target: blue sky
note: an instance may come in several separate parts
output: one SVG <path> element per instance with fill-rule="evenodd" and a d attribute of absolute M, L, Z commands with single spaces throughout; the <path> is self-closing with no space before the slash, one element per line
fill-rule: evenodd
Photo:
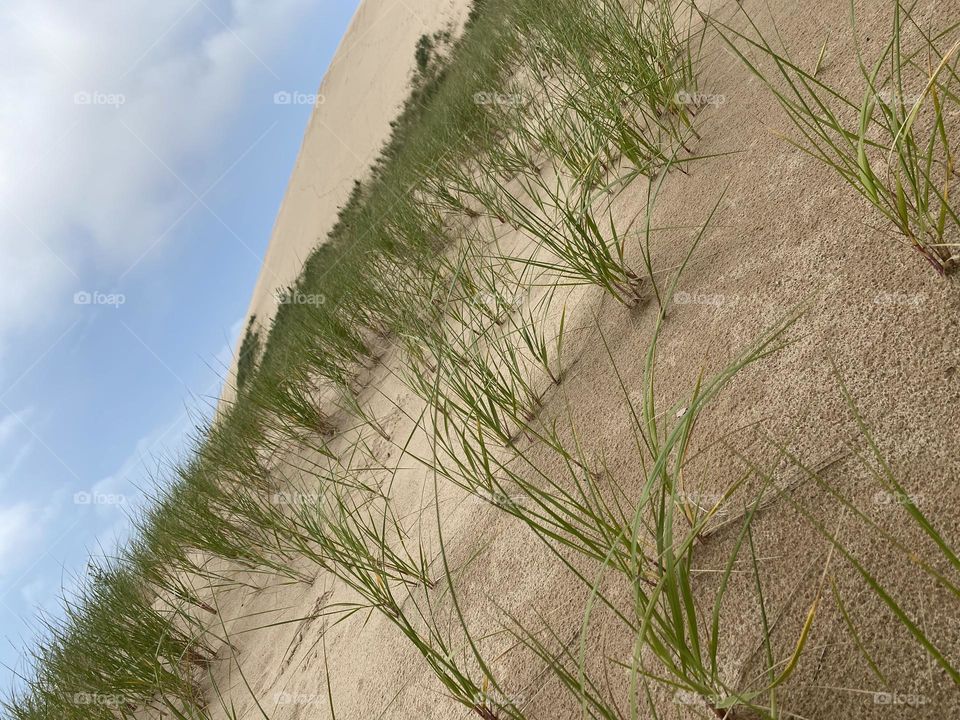
<path fill-rule="evenodd" d="M 0 633 L 0 664 L 17 667 L 20 648 L 34 636 L 36 608 L 56 609 L 56 596 L 85 565 L 86 556 L 125 532 L 125 516 L 143 486 L 185 447 L 186 435 L 218 395 L 312 106 L 274 102 L 277 93 L 314 94 L 359 0 L 5 0 L 0 10 L 0 279 Z M 10 686 L 11 672 L 1 669 L 0 690 Z"/>

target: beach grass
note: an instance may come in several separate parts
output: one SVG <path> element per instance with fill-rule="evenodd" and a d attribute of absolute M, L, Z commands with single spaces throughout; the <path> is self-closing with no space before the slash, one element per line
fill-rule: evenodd
<path fill-rule="evenodd" d="M 704 419 L 742 374 L 761 371 L 791 340 L 803 308 L 790 310 L 712 371 L 687 364 L 696 379 L 669 402 L 661 381 L 662 342 L 675 320 L 667 309 L 721 212 L 722 192 L 695 228 L 670 228 L 675 265 L 661 265 L 653 239 L 656 202 L 671 177 L 696 169 L 702 42 L 709 27 L 773 92 L 803 137 L 797 142 L 860 192 L 943 275 L 954 266 L 951 135 L 957 46 L 948 41 L 953 28 L 925 33 L 897 0 L 890 41 L 870 64 L 858 50 L 865 99 L 849 99 L 819 78 L 821 65 L 805 71 L 767 42 L 747 15 L 747 31 L 697 10 L 694 3 L 551 0 L 483 0 L 444 58 L 424 52 L 423 71 L 370 178 L 357 185 L 329 238 L 311 254 L 298 281 L 285 291 L 263 344 L 252 318 L 241 350 L 236 399 L 196 434 L 191 453 L 160 480 L 119 557 L 96 565 L 64 599 L 61 619 L 48 619 L 19 688 L 3 702 L 15 720 L 137 717 L 146 710 L 178 718 L 239 717 L 237 707 L 215 680 L 218 662 L 235 666 L 261 717 L 269 716 L 239 664 L 218 599 L 228 589 L 255 592 L 285 584 L 307 590 L 320 575 L 337 582 L 345 597 L 317 611 L 341 623 L 375 616 L 399 633 L 447 697 L 481 720 L 528 718 L 491 648 L 509 639 L 585 718 L 656 718 L 658 695 L 682 693 L 709 716 L 729 719 L 791 717 L 782 699 L 803 659 L 826 597 L 832 598 L 858 654 L 881 681 L 881 665 L 834 573 L 847 565 L 940 670 L 959 683 L 958 665 L 829 522 L 774 486 L 774 469 L 786 459 L 912 567 L 960 600 L 960 561 L 948 533 L 910 503 L 901 522 L 924 535 L 929 552 L 916 553 L 787 447 L 776 447 L 774 464 L 748 462 L 739 477 L 709 477 L 723 488 L 709 504 L 691 501 L 686 486 Z M 579 629 L 494 604 L 498 626 L 478 630 L 468 611 L 440 497 L 451 488 L 517 524 L 558 562 L 584 599 Z M 760 563 L 755 524 L 772 497 L 784 498 L 826 546 L 787 643 L 778 635 Z M 626 464 L 593 452 L 565 391 L 574 367 L 570 344 L 584 337 L 609 360 L 606 379 L 622 398 Z M 725 647 L 741 639 L 725 611 L 736 578 L 746 578 L 760 639 L 760 671 L 749 677 L 730 666 Z M 885 493 L 907 496 L 843 383 L 842 390 L 866 446 L 859 465 Z M 415 412 L 390 399 L 411 429 L 397 431 L 371 408 L 375 373 L 399 380 L 420 403 Z M 613 309 L 651 329 L 636 348 L 642 367 L 631 377 L 619 366 L 608 324 Z M 407 461 L 421 472 L 428 503 L 411 513 L 395 506 L 394 484 L 409 480 Z M 589 643 L 599 615 L 610 616 L 629 652 L 608 658 Z M 712 597 L 703 598 L 696 559 L 711 542 L 723 543 Z M 602 300 L 585 327 L 570 326 L 578 301 L 591 290 Z M 643 201 L 628 217 L 615 203 L 632 183 L 644 183 Z M 332 712 L 335 704 L 324 643 L 325 693 Z M 923 94 L 911 104 L 902 95 L 919 77 Z M 394 465 L 380 459 L 376 448 L 399 452 Z"/>
<path fill-rule="evenodd" d="M 850 7 L 851 31 L 859 76 L 856 90 L 840 88 L 820 76 L 826 44 L 816 65 L 805 68 L 772 38 L 777 30 L 763 34 L 754 18 L 747 14 L 744 28 L 703 15 L 737 58 L 771 90 L 798 133 L 788 141 L 821 162 L 874 207 L 888 225 L 942 277 L 957 268 L 960 221 L 953 201 L 955 178 L 956 115 L 960 82 L 956 68 L 960 57 L 959 23 L 932 32 L 917 15 L 917 4 L 898 0 L 889 4 L 890 32 L 877 51 L 866 48 L 853 2 Z"/>

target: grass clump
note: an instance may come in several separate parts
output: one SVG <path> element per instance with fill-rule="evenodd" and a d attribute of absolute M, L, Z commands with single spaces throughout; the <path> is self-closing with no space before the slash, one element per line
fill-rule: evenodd
<path fill-rule="evenodd" d="M 249 321 L 240 347 L 237 367 L 236 384 L 238 391 L 242 392 L 254 374 L 261 355 L 261 340 L 260 329 L 256 325 L 256 315 L 252 315 Z"/>
<path fill-rule="evenodd" d="M 203 704 L 196 673 L 210 662 L 214 652 L 204 637 L 177 606 L 158 604 L 134 567 L 121 563 L 92 565 L 87 577 L 81 579 L 77 594 L 63 599 L 63 619 L 46 621 L 47 640 L 32 658 L 36 674 L 29 682 L 28 691 L 22 702 L 5 702 L 9 716 L 18 720 L 34 720 L 38 718 L 132 718 L 139 708 L 149 708 L 157 712 L 183 713 L 185 708 L 197 709 Z"/>
<path fill-rule="evenodd" d="M 959 129 L 955 119 L 960 109 L 960 76 L 956 73 L 960 54 L 959 23 L 932 33 L 914 15 L 917 4 L 892 0 L 889 38 L 874 57 L 867 57 L 861 42 L 856 10 L 851 2 L 851 23 L 860 82 L 860 93 L 843 91 L 818 77 L 821 64 L 807 70 L 763 36 L 754 20 L 747 15 L 747 30 L 740 30 L 713 18 L 709 20 L 735 55 L 772 91 L 801 136 L 792 143 L 833 170 L 842 180 L 870 202 L 901 238 L 942 276 L 954 271 L 960 261 L 960 219 L 954 198 L 956 179 L 955 150 Z"/>
<path fill-rule="evenodd" d="M 834 366 L 841 392 L 857 427 L 860 444 L 852 447 L 858 469 L 871 481 L 881 497 L 890 498 L 893 505 L 900 510 L 897 522 L 913 531 L 918 539 L 917 544 L 904 542 L 901 535 L 874 517 L 836 484 L 828 480 L 795 455 L 788 456 L 803 473 L 837 503 L 843 519 L 857 525 L 869 537 L 886 548 L 895 561 L 912 570 L 921 581 L 942 590 L 947 614 L 954 615 L 960 608 L 960 553 L 948 531 L 930 519 L 916 496 L 908 490 L 886 459 L 847 386 Z M 883 577 L 881 568 L 872 568 L 841 532 L 841 527 L 829 528 L 811 508 L 793 499 L 792 504 L 834 548 L 839 558 L 847 562 L 864 586 L 876 596 L 904 633 L 947 678 L 953 687 L 960 686 L 960 664 L 944 647 L 943 638 L 935 636 L 925 625 L 922 616 L 909 609 L 906 593 L 895 591 Z M 891 686 L 880 670 L 880 648 L 867 648 L 856 628 L 842 597 L 834 587 L 834 596 L 854 644 L 885 688 Z"/>

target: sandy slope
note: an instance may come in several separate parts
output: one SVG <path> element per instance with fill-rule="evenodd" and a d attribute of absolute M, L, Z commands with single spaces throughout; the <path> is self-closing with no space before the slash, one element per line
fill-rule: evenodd
<path fill-rule="evenodd" d="M 262 327 L 268 328 L 277 307 L 275 291 L 294 283 L 311 251 L 326 237 L 335 222 L 338 208 L 344 204 L 356 179 L 362 180 L 388 137 L 391 123 L 408 94 L 416 43 L 421 35 L 446 28 L 450 24 L 460 28 L 469 10 L 470 0 L 362 0 L 317 92 L 320 100 L 313 112 L 275 224 L 260 274 L 252 294 L 247 316 L 255 315 Z M 234 359 L 223 394 L 229 399 L 236 369 Z"/>
<path fill-rule="evenodd" d="M 698 227 L 725 192 L 718 219 L 680 285 L 687 301 L 672 308 L 663 334 L 659 381 L 664 408 L 688 395 L 701 368 L 716 372 L 780 315 L 805 302 L 810 310 L 792 335 L 795 344 L 742 374 L 701 421 L 687 488 L 707 498 L 719 494 L 744 471 L 743 457 L 777 466 L 766 441 L 784 445 L 811 466 L 828 466 L 825 476 L 895 532 L 904 515 L 896 503 L 877 501 L 877 487 L 843 451 L 843 442 L 857 435 L 830 368 L 832 359 L 848 383 L 890 464 L 949 539 L 958 537 L 960 459 L 956 452 L 960 415 L 956 369 L 960 363 L 957 280 L 941 281 L 905 247 L 870 225 L 876 218 L 838 179 L 776 137 L 792 132 L 771 96 L 713 42 L 706 49 L 704 81 L 725 103 L 705 109 L 698 153 L 713 156 L 669 177 L 652 223 L 658 227 Z M 273 720 L 330 718 L 324 681 L 329 673 L 338 718 L 467 718 L 470 713 L 443 696 L 438 683 L 393 627 L 375 614 L 336 625 L 328 618 L 303 619 L 344 598 L 334 581 L 320 573 L 312 586 L 283 586 L 224 594 L 220 609 L 239 654 L 224 653 L 214 672 L 242 716 L 259 718 L 247 682 Z M 847 636 L 836 608 L 825 600 L 803 659 L 784 701 L 797 718 L 940 718 L 960 716 L 958 692 L 923 656 L 845 564 L 829 557 L 825 543 L 784 500 L 762 510 L 753 533 L 774 630 L 772 653 L 787 658 L 826 568 L 843 590 L 862 635 L 885 648 L 880 662 L 896 694 L 923 701 L 891 708 L 875 700 L 879 687 Z M 652 302 L 627 311 L 594 287 L 572 289 L 566 300 L 569 333 L 564 383 L 546 392 L 540 420 L 575 421 L 588 456 L 607 459 L 606 469 L 627 492 L 641 482 L 622 391 L 613 378 L 612 361 L 632 392 L 638 392 L 656 311 Z M 454 563 L 484 551 L 460 576 L 462 610 L 478 635 L 495 628 L 494 605 L 533 625 L 538 612 L 572 641 L 581 627 L 586 593 L 526 530 L 484 502 L 440 486 L 444 536 Z M 336 202 L 308 187 L 314 181 L 345 195 L 353 175 L 316 163 L 317 153 L 339 153 L 340 169 L 364 166 L 346 150 L 332 151 L 329 124 L 345 129 L 364 122 L 329 100 L 315 115 L 290 189 L 251 310 L 268 314 L 272 272 L 293 274 L 319 228 L 329 225 Z M 812 482 L 800 482 L 794 496 L 869 560 L 911 606 L 925 629 L 955 655 L 960 649 L 957 619 L 941 613 L 935 587 L 884 557 L 878 545 L 845 523 L 835 502 Z M 846 0 L 771 1 L 786 42 L 798 58 L 814 61 L 825 36 L 832 38 L 824 77 L 841 85 L 854 75 Z M 517 704 L 538 718 L 580 718 L 578 703 L 496 636 L 483 645 Z M 726 642 L 719 652 L 732 683 L 755 677 L 763 655 L 752 575 L 738 569 L 723 614 Z M 412 424 L 423 404 L 395 378 L 402 358 L 391 349 L 373 371 L 363 398 L 399 445 L 407 442 L 410 455 L 429 453 L 426 435 Z M 371 447 L 380 463 L 403 465 L 392 486 L 397 512 L 432 538 L 434 477 L 392 445 L 370 433 Z M 372 40 L 355 58 L 365 72 L 354 76 L 337 65 L 322 90 L 346 98 L 358 87 L 376 103 L 370 84 L 388 49 Z M 710 536 L 697 556 L 699 601 L 708 604 L 735 530 Z M 628 660 L 632 639 L 599 612 L 586 638 L 592 654 Z M 680 264 L 694 232 L 672 230 L 651 246 L 655 267 L 665 271 Z M 642 212 L 646 187 L 639 181 L 616 202 L 617 219 L 625 226 Z M 708 717 L 703 707 L 661 694 L 663 717 Z M 880 3 L 858 3 L 868 35 L 882 36 L 887 30 Z M 528 242 L 502 224 L 493 228 L 503 252 L 520 252 Z M 350 32 L 370 26 L 368 13 L 394 5 L 389 0 L 367 1 Z M 736 3 L 716 2 L 713 9 L 730 18 Z M 798 477 L 777 471 L 773 480 L 783 487 Z M 283 620 L 290 623 L 241 634 L 241 630 Z M 562 473 L 548 454 L 543 452 L 543 468 Z M 750 2 L 751 10 L 762 15 L 765 2 Z M 420 7 L 448 7 L 448 3 L 423 1 Z M 628 259 L 641 265 L 635 244 Z M 385 22 L 378 37 L 393 37 Z"/>

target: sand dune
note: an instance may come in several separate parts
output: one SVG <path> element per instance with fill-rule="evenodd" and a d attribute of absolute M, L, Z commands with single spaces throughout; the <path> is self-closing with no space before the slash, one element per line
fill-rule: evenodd
<path fill-rule="evenodd" d="M 294 283 L 311 251 L 325 239 L 336 221 L 338 209 L 346 202 L 355 179 L 363 179 L 389 136 L 390 126 L 408 95 L 415 65 L 414 52 L 418 38 L 449 26 L 461 27 L 469 11 L 469 0 L 362 0 L 319 88 L 317 104 L 306 129 L 301 149 L 278 214 L 258 280 L 253 290 L 246 318 L 255 315 L 262 326 L 267 328 L 277 308 L 275 291 Z M 224 390 L 224 398 L 231 397 L 236 368 L 236 354 Z"/>
<path fill-rule="evenodd" d="M 708 248 L 688 269 L 662 341 L 661 380 L 670 399 L 684 396 L 697 381 L 697 370 L 721 368 L 776 320 L 809 300 L 813 286 L 823 293 L 803 326 L 803 338 L 762 370 L 749 368 L 700 425 L 696 451 L 705 453 L 690 475 L 703 497 L 717 497 L 743 473 L 737 457 L 710 452 L 711 444 L 759 424 L 763 434 L 784 439 L 838 485 L 858 469 L 845 461 L 851 423 L 823 354 L 841 355 L 853 393 L 862 402 L 898 469 L 915 467 L 912 448 L 935 448 L 937 428 L 956 427 L 957 414 L 936 388 L 955 354 L 945 322 L 953 291 L 919 263 L 906 263 L 899 244 L 879 240 L 847 193 L 824 168 L 779 140 L 791 131 L 772 97 L 714 42 L 705 52 L 704 86 L 725 93 L 723 107 L 706 107 L 700 120 L 708 130 L 694 148 L 706 158 L 686 173 L 673 173 L 656 212 L 654 227 L 697 228 L 722 195 L 722 219 L 709 235 Z M 320 678 L 330 682 L 339 718 L 476 718 L 443 693 L 428 665 L 381 613 L 338 624 L 319 611 L 344 597 L 343 587 L 322 572 L 312 586 L 236 592 L 220 602 L 253 692 L 241 687 L 230 698 L 253 715 L 255 695 L 268 703 L 275 719 L 326 717 L 330 711 Z M 313 244 L 329 229 L 352 181 L 374 158 L 392 113 L 406 93 L 413 44 L 424 28 L 409 11 L 388 0 L 366 0 L 321 90 L 328 99 L 314 114 L 251 306 L 261 319 L 271 317 L 271 289 L 292 280 Z M 445 514 L 437 520 L 462 580 L 461 608 L 510 687 L 511 697 L 531 717 L 580 718 L 578 702 L 524 658 L 511 654 L 488 610 L 493 602 L 532 627 L 542 617 L 578 638 L 586 597 L 563 566 L 531 538 L 525 527 L 476 497 L 441 483 L 437 502 Z M 631 310 L 618 307 L 593 286 L 564 293 L 567 328 L 579 328 L 565 353 L 575 367 L 559 390 L 543 387 L 542 423 L 569 422 L 581 429 L 591 457 L 605 457 L 623 478 L 637 478 L 622 389 L 614 380 L 612 365 L 635 387 L 644 374 L 643 353 L 653 332 L 654 304 Z M 393 346 L 364 380 L 360 401 L 391 437 L 405 439 L 408 457 L 391 481 L 393 508 L 415 528 L 413 544 L 433 537 L 432 499 L 434 476 L 411 458 L 430 456 L 430 434 L 411 420 L 425 415 L 424 405 L 399 379 L 404 360 Z M 829 554 L 818 534 L 798 524 L 787 503 L 774 503 L 759 516 L 755 530 L 769 552 L 763 553 L 765 589 L 784 616 L 801 616 L 810 605 Z M 845 629 L 835 613 L 819 619 L 790 702 L 798 717 L 881 717 L 869 693 L 820 692 L 821 686 L 873 687 L 840 641 Z M 743 678 L 757 672 L 760 624 L 750 582 L 740 582 L 728 596 L 730 633 L 723 663 Z M 815 3 L 776 3 L 786 39 L 803 57 L 816 58 L 823 36 L 847 38 L 842 3 L 833 3 L 823 28 L 807 29 Z M 633 637 L 609 618 L 593 619 L 592 640 L 611 658 L 629 658 Z M 703 598 L 735 538 L 729 531 L 701 552 Z M 944 480 L 957 471 L 957 460 L 934 453 L 938 468 L 925 474 L 923 488 L 956 503 Z M 955 691 L 931 680 L 924 706 L 908 717 L 935 717 L 957 701 Z M 680 268 L 691 234 L 681 241 L 657 236 L 652 251 L 661 268 Z M 635 224 L 645 204 L 640 182 L 614 204 L 618 228 Z M 505 224 L 490 222 L 498 253 L 522 254 L 528 239 Z M 884 291 L 925 298 L 937 309 L 923 314 L 877 304 Z M 674 717 L 706 717 L 704 709 L 658 688 L 658 702 Z M 464 11 L 444 0 L 424 0 L 417 6 L 424 14 L 435 12 L 433 28 Z M 790 656 L 799 630 L 784 621 L 773 641 L 777 658 Z M 370 451 L 377 464 L 399 463 L 392 442 L 371 434 Z M 911 647 L 899 634 L 886 651 L 892 667 L 909 667 Z M 360 430 L 342 430 L 330 446 L 335 455 L 352 453 Z M 857 595 L 858 609 L 875 624 L 884 613 L 873 598 Z M 566 469 L 545 451 L 532 464 L 560 478 Z M 857 500 L 876 512 L 875 485 L 858 485 Z M 850 47 L 832 47 L 827 71 L 839 75 L 837 58 L 854 57 Z M 747 160 L 729 152 L 743 135 L 752 139 Z M 776 472 L 771 481 L 785 488 L 799 483 L 797 476 Z M 267 613 L 276 626 L 248 634 Z M 628 258 L 635 268 L 642 265 L 638 248 L 631 244 Z M 283 477 L 295 482 L 296 453 Z M 555 312 L 545 336 L 560 331 Z M 931 612 L 925 619 L 942 627 L 944 619 Z M 897 634 L 897 627 L 887 623 L 877 633 Z M 228 669 L 221 668 L 220 686 L 230 682 Z M 867 549 L 872 560 L 883 560 L 877 549 Z M 904 572 L 895 582 L 913 583 Z M 875 17 L 871 32 L 883 32 Z"/>
<path fill-rule="evenodd" d="M 506 720 L 510 718 L 933 718 L 959 717 L 956 552 L 960 478 L 956 275 L 946 280 L 877 225 L 879 215 L 831 169 L 783 141 L 797 131 L 766 84 L 711 29 L 697 49 L 697 112 L 682 116 L 674 86 L 647 108 L 667 127 L 691 129 L 658 148 L 675 151 L 670 163 L 648 159 L 625 137 L 574 132 L 530 134 L 521 158 L 489 150 L 456 158 L 471 170 L 489 160 L 498 191 L 456 195 L 459 173 L 437 174 L 437 223 L 421 222 L 410 203 L 387 226 L 412 252 L 357 267 L 377 281 L 349 286 L 328 317 L 294 326 L 309 358 L 261 371 L 267 401 L 212 439 L 175 512 L 190 511 L 163 531 L 197 549 L 202 585 L 183 595 L 209 630 L 209 657 L 176 655 L 201 668 L 210 719 L 416 718 Z M 368 172 L 407 93 L 418 37 L 465 19 L 468 0 L 364 0 L 323 83 L 249 309 L 266 326 L 276 310 L 275 289 L 293 283 L 310 251 L 326 237 L 354 181 Z M 757 28 L 811 67 L 826 87 L 854 84 L 860 52 L 843 0 L 756 1 Z M 579 109 L 590 129 L 624 103 L 614 81 L 635 82 L 636 65 L 616 66 L 636 31 L 631 23 L 598 25 L 592 39 L 621 36 L 603 58 L 618 70 L 598 86 L 614 98 Z M 486 83 L 479 52 L 466 54 L 462 105 L 482 105 L 466 75 Z M 704 2 L 717 19 L 753 24 L 744 2 Z M 857 32 L 875 41 L 890 30 L 885 14 L 864 11 Z M 933 28 L 949 26 L 956 11 L 943 5 L 924 16 Z M 543 85 L 572 104 L 590 89 Z M 376 225 L 351 228 L 355 244 L 385 223 L 379 213 Z M 443 153 L 450 136 L 438 133 L 430 152 Z M 214 537 L 193 536 L 195 517 Z M 645 77 L 659 79 L 670 52 Z"/>

